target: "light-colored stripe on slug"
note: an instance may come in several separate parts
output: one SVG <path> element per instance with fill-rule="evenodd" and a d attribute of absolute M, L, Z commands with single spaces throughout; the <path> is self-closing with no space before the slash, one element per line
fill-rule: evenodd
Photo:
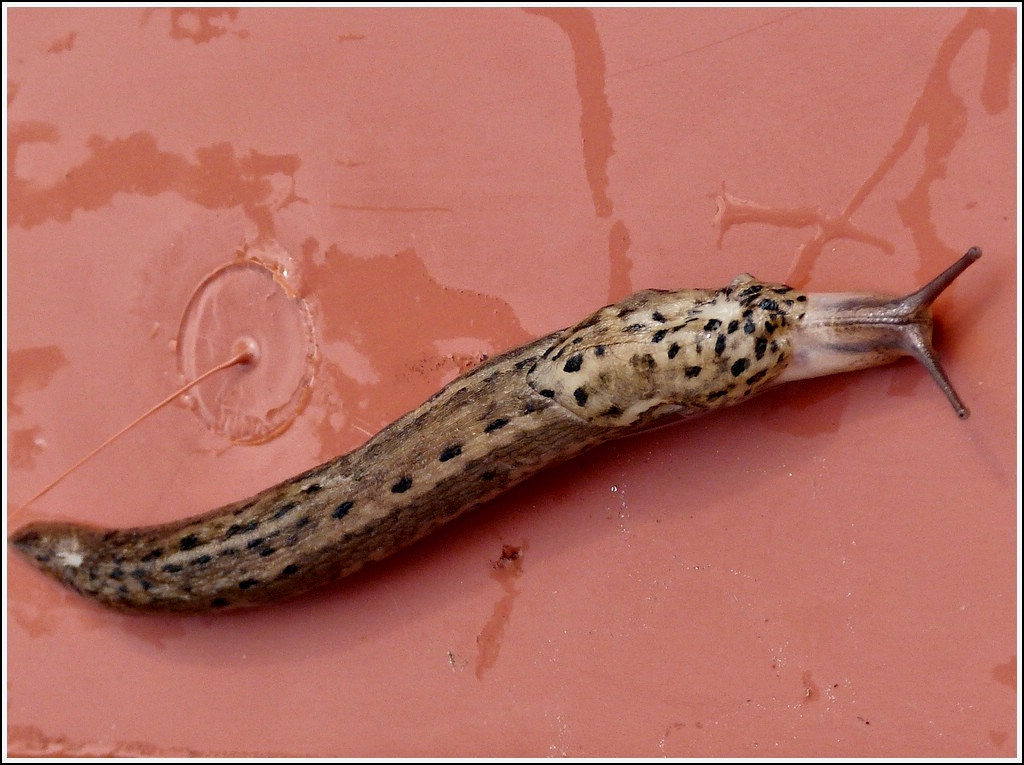
<path fill-rule="evenodd" d="M 975 247 L 923 289 L 904 297 L 805 294 L 743 275 L 721 290 L 644 291 L 599 311 L 572 328 L 553 333 L 491 360 L 454 381 L 416 409 L 392 423 L 358 449 L 246 499 L 185 520 L 155 526 L 108 530 L 70 523 L 36 522 L 16 531 L 10 541 L 29 561 L 71 588 L 110 607 L 126 610 L 208 611 L 250 606 L 293 596 L 353 572 L 412 543 L 445 522 L 541 470 L 601 443 L 660 423 L 739 402 L 780 382 L 884 364 L 904 355 L 916 356 L 931 372 L 961 417 L 967 414 L 931 350 L 931 301 L 981 254 Z"/>

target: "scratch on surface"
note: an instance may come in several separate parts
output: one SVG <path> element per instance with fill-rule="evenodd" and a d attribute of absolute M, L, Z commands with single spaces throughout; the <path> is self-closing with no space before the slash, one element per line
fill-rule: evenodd
<path fill-rule="evenodd" d="M 753 33 L 770 26 L 781 23 L 787 19 L 804 12 L 803 10 L 794 10 L 776 17 L 768 21 L 745 29 L 738 32 L 674 54 L 610 73 L 608 78 L 614 78 L 664 64 L 725 43 L 730 41 Z"/>

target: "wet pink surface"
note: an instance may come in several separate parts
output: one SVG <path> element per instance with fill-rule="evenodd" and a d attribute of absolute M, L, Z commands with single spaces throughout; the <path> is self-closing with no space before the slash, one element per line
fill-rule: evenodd
<path fill-rule="evenodd" d="M 308 400 L 285 432 L 257 446 L 233 445 L 182 404 L 162 410 L 11 522 L 58 517 L 114 526 L 171 520 L 239 498 L 351 448 L 482 358 L 564 325 L 640 287 L 720 286 L 742 271 L 812 290 L 911 291 L 973 244 L 986 254 L 937 304 L 939 350 L 973 417 L 959 422 L 922 370 L 911 363 L 788 386 L 735 409 L 605 447 L 523 485 L 404 553 L 351 579 L 282 606 L 216 617 L 121 617 L 65 593 L 17 559 L 8 561 L 8 747 L 11 754 L 890 756 L 1013 756 L 1017 745 L 1015 300 L 1016 22 L 1014 10 L 761 10 L 9 10 L 9 511 L 180 382 L 174 344 L 189 296 L 243 247 L 274 248 L 313 318 L 319 355 Z M 284 337 L 274 324 L 250 328 L 270 350 Z"/>

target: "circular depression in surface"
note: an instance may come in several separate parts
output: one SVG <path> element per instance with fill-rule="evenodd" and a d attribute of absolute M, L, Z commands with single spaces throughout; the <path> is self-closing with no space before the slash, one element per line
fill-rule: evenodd
<path fill-rule="evenodd" d="M 254 260 L 238 260 L 222 267 L 207 276 L 194 291 L 185 310 L 179 330 L 177 348 L 179 371 L 187 382 L 248 348 L 251 359 L 219 372 L 195 387 L 183 399 L 211 430 L 236 443 L 258 444 L 285 431 L 304 408 L 310 394 L 316 359 L 316 347 L 311 314 L 305 301 L 293 292 L 274 269 Z"/>

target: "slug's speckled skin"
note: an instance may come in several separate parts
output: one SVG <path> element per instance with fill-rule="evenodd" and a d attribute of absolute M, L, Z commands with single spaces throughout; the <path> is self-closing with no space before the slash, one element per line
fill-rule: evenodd
<path fill-rule="evenodd" d="M 554 333 L 491 360 L 462 376 L 355 450 L 242 501 L 175 523 L 110 531 L 70 523 L 36 522 L 16 532 L 10 541 L 29 561 L 80 593 L 119 610 L 221 611 L 287 598 L 353 572 L 408 545 L 454 517 L 541 470 L 601 443 L 658 423 L 737 403 L 779 382 L 886 363 L 902 355 L 914 355 L 930 368 L 962 417 L 967 414 L 930 353 L 930 302 L 981 253 L 974 247 L 961 260 L 920 291 L 904 298 L 857 295 L 802 294 L 784 285 L 764 283 L 744 274 L 721 290 L 643 291 L 601 310 L 574 327 Z"/>

